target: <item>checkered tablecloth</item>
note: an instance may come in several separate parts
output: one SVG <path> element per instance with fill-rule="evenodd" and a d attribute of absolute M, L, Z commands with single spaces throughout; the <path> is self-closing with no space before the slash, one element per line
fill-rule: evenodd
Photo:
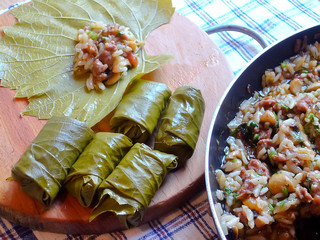
<path fill-rule="evenodd" d="M 299 29 L 308 27 L 319 23 L 320 17 L 320 2 L 317 0 L 228 0 L 201 0 L 197 1 L 185 0 L 173 0 L 176 10 L 187 17 L 203 29 L 207 30 L 211 27 L 217 24 L 234 24 L 249 27 L 257 31 L 270 44 L 286 37 L 290 34 Z M 236 75 L 257 53 L 259 53 L 262 49 L 257 42 L 244 34 L 231 32 L 222 32 L 224 33 L 213 34 L 210 36 L 223 52 L 229 61 L 231 67 Z"/>
<path fill-rule="evenodd" d="M 317 24 L 320 20 L 320 2 L 316 0 L 206 0 L 192 1 L 190 0 L 173 0 L 176 11 L 184 15 L 204 30 L 207 30 L 211 27 L 217 24 L 235 24 L 252 28 L 262 35 L 265 40 L 270 44 L 285 37 L 297 30 Z M 0 220 L 0 239 L 68 239 L 72 240 L 77 239 L 115 239 L 119 240 L 126 239 L 218 239 L 208 209 L 209 207 L 205 189 L 197 196 L 195 196 L 173 212 L 161 218 L 152 221 L 139 227 L 130 230 L 99 235 L 83 236 L 47 233 L 35 231 L 19 226 L 13 224 L 2 218 Z M 224 32 L 210 35 L 210 37 L 218 47 L 222 50 L 235 74 L 239 73 L 254 56 L 262 49 L 257 42 L 250 37 L 240 33 L 230 32 Z"/>

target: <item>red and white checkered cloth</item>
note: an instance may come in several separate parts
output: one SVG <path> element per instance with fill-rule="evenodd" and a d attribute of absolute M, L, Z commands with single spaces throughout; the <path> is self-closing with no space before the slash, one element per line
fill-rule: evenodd
<path fill-rule="evenodd" d="M 188 18 L 205 31 L 216 24 L 235 24 L 249 27 L 254 29 L 262 35 L 268 43 L 272 43 L 283 38 L 297 30 L 303 28 L 316 24 L 320 21 L 320 3 L 316 0 L 201 0 L 197 1 L 185 0 L 172 0 L 176 10 Z M 188 201 L 182 206 L 164 217 L 154 220 L 137 228 L 128 230 L 100 235 L 93 235 L 87 236 L 58 234 L 33 231 L 27 228 L 15 225 L 0 217 L 0 239 L 25 239 L 29 240 L 46 239 L 68 239 L 72 240 L 93 239 L 113 240 L 134 239 L 218 239 L 214 227 L 212 220 L 208 212 L 209 205 L 204 189 L 199 195 Z M 262 49 L 257 42 L 244 34 L 231 32 L 223 32 L 209 36 L 220 48 L 224 53 L 235 75 Z"/>

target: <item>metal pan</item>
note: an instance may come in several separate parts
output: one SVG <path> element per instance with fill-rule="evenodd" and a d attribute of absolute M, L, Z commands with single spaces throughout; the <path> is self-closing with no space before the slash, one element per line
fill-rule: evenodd
<path fill-rule="evenodd" d="M 213 219 L 220 239 L 225 240 L 227 239 L 223 232 L 215 210 L 214 204 L 218 202 L 215 193 L 217 189 L 219 189 L 214 172 L 217 169 L 221 168 L 224 155 L 224 149 L 226 146 L 226 140 L 229 135 L 229 131 L 227 125 L 235 116 L 239 109 L 240 103 L 244 100 L 250 98 L 254 92 L 262 89 L 261 80 L 266 69 L 271 69 L 280 65 L 282 61 L 296 54 L 308 44 L 314 43 L 316 41 L 320 41 L 320 25 L 316 25 L 299 31 L 267 47 L 253 59 L 249 63 L 232 82 L 222 97 L 214 113 L 208 135 L 206 148 L 205 171 L 205 176 L 208 198 Z"/>

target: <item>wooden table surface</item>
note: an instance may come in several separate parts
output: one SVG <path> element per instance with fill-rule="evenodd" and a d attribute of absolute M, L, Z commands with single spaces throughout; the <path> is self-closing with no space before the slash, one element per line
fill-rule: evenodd
<path fill-rule="evenodd" d="M 199 138 L 194 154 L 184 167 L 174 172 L 169 173 L 163 184 L 156 194 L 146 212 L 143 222 L 159 217 L 178 207 L 204 188 L 204 171 L 205 151 L 207 134 L 213 113 L 218 102 L 228 84 L 232 79 L 233 75 L 225 58 L 220 50 L 201 29 L 181 15 L 175 13 L 170 23 L 160 27 L 151 33 L 146 42 L 145 50 L 151 55 L 166 53 L 170 53 L 175 56 L 170 62 L 143 78 L 166 83 L 173 90 L 182 85 L 191 85 L 199 88 L 204 96 L 206 107 L 204 119 Z M 14 99 L 14 91 L 6 88 L 0 87 L 0 149 L 0 161 L 2 168 L 0 168 L 0 210 L 1 216 L 21 225 L 37 229 L 56 232 L 85 234 L 110 232 L 122 228 L 116 217 L 107 215 L 100 217 L 89 224 L 88 220 L 91 209 L 82 207 L 73 197 L 65 193 L 61 193 L 61 195 L 49 210 L 45 210 L 41 204 L 30 198 L 22 192 L 19 185 L 15 182 L 6 180 L 10 175 L 11 168 L 40 130 L 45 122 L 34 117 L 26 116 L 20 117 L 20 113 L 27 105 L 27 99 Z M 9 14 L 5 14 L 0 17 L 0 26 L 13 24 L 16 20 Z M 4 9 L 16 2 L 15 0 L 0 0 L 0 9 Z M 106 129 L 106 123 L 102 122 L 93 127 L 94 131 L 102 131 Z"/>

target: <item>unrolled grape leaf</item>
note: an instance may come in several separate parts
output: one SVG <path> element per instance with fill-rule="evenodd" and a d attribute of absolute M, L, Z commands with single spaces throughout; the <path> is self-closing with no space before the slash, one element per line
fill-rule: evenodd
<path fill-rule="evenodd" d="M 132 69 L 115 84 L 102 91 L 87 91 L 85 85 L 86 76 L 75 77 L 73 73 L 73 61 L 75 52 L 74 48 L 78 30 L 83 28 L 91 23 L 100 21 L 106 24 L 112 24 L 116 23 L 129 27 L 131 31 L 139 41 L 144 41 L 152 30 L 169 21 L 174 11 L 170 0 L 45 0 L 34 0 L 31 5 L 24 5 L 11 11 L 19 22 L 13 26 L 4 28 L 5 35 L 0 42 L 0 71 L 1 85 L 16 90 L 16 98 L 28 98 L 29 104 L 22 114 L 36 116 L 42 119 L 48 119 L 53 116 L 68 116 L 86 122 L 90 127 L 96 124 L 117 106 L 125 90 L 132 80 L 156 69 L 169 60 L 172 56 L 166 55 L 149 56 L 143 49 L 139 50 L 139 63 L 137 67 Z"/>

